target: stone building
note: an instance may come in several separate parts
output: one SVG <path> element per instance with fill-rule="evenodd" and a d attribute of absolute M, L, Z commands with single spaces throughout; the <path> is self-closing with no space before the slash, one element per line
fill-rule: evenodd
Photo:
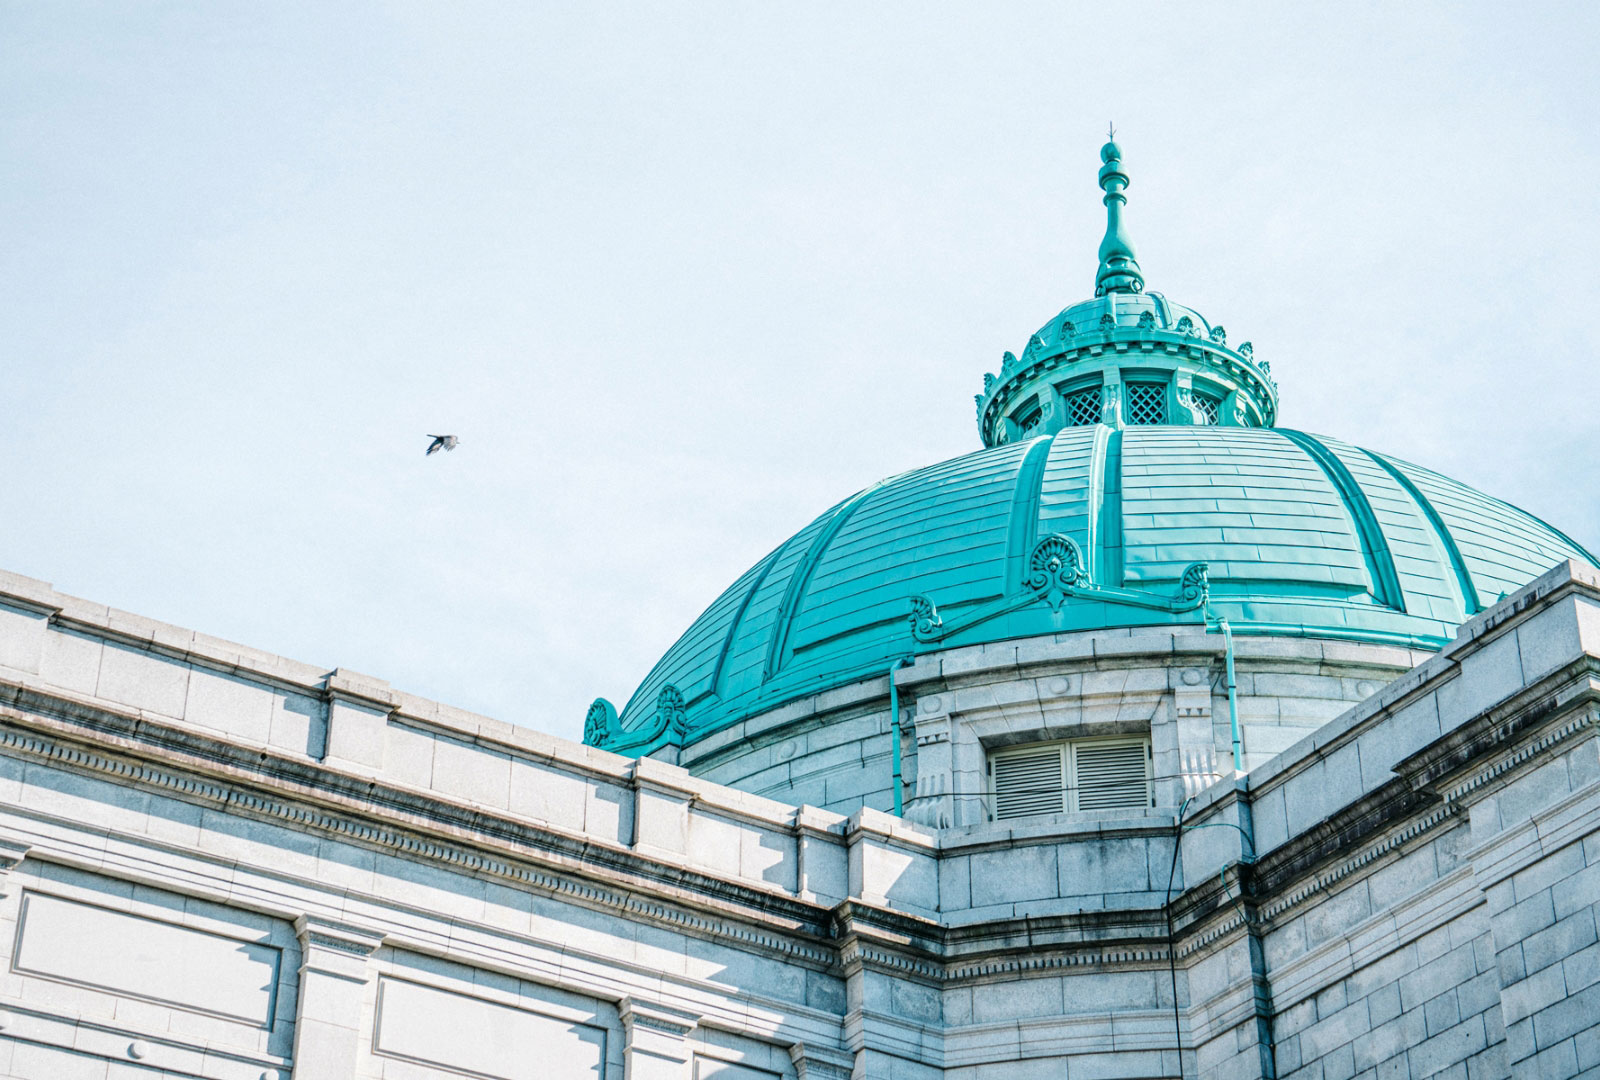
<path fill-rule="evenodd" d="M 0 1072 L 24 1080 L 334 1080 L 846 1080 L 1090 1080 L 1110 1078 L 1600 1077 L 1600 568 L 1578 544 L 1523 512 L 1414 464 L 1276 425 L 1277 389 L 1267 362 L 1197 313 L 1148 290 L 1122 219 L 1128 178 L 1113 142 L 1099 174 L 1109 218 L 1092 299 L 1064 309 L 989 377 L 977 401 L 981 451 L 875 484 L 829 510 L 742 576 L 689 628 L 621 709 L 596 701 L 580 745 L 420 699 L 348 669 L 327 671 L 62 595 L 42 582 L 0 574 Z"/>

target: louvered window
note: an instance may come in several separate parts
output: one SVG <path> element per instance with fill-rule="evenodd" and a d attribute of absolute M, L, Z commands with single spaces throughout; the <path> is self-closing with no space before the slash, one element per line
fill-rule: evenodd
<path fill-rule="evenodd" d="M 1125 387 L 1127 423 L 1134 425 L 1158 425 L 1167 423 L 1166 412 L 1166 385 L 1161 383 L 1126 383 Z"/>
<path fill-rule="evenodd" d="M 1091 739 L 1041 744 L 999 751 L 990 756 L 989 769 L 994 818 L 1005 819 L 1052 813 L 1152 807 L 1151 744 L 1145 739 Z"/>
<path fill-rule="evenodd" d="M 1102 387 L 1095 386 L 1067 394 L 1064 398 L 1064 402 L 1068 426 L 1084 426 L 1096 424 L 1100 421 L 1102 409 Z"/>

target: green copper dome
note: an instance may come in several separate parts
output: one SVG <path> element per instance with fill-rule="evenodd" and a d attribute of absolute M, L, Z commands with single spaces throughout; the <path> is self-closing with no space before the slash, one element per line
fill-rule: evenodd
<path fill-rule="evenodd" d="M 690 741 L 786 702 L 875 675 L 908 654 L 1024 637 L 1137 626 L 1200 625 L 1208 614 L 1227 618 L 1236 633 L 1334 637 L 1437 648 L 1469 617 L 1563 559 L 1596 560 L 1557 530 L 1516 508 L 1428 470 L 1325 437 L 1276 428 L 1277 388 L 1247 342 L 1230 348 L 1224 329 L 1144 288 L 1120 214 L 1127 180 L 1114 142 L 1102 152 L 1109 222 L 1094 299 L 1070 307 L 1035 335 L 1019 360 L 1010 354 L 978 400 L 982 450 L 879 482 L 828 510 L 735 581 L 666 653 L 618 714 L 603 698 L 590 709 L 584 741 L 634 755 Z"/>

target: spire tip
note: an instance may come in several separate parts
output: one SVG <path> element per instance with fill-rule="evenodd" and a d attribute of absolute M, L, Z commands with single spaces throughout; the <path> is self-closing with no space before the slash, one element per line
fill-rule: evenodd
<path fill-rule="evenodd" d="M 1121 163 L 1122 151 L 1114 139 L 1114 125 L 1108 124 L 1108 142 L 1102 147 L 1101 156 L 1104 163 L 1099 172 L 1099 182 L 1104 192 L 1103 200 L 1108 212 L 1107 230 L 1099 249 L 1100 266 L 1096 276 L 1096 296 L 1109 292 L 1143 292 L 1144 280 L 1122 218 L 1122 211 L 1126 202 L 1125 191 L 1131 181 Z"/>

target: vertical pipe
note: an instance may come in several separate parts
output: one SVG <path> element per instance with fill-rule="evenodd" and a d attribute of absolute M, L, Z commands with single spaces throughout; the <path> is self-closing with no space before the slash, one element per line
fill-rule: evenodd
<path fill-rule="evenodd" d="M 1236 698 L 1235 658 L 1233 640 L 1229 623 L 1225 618 L 1218 617 L 1216 621 L 1224 637 L 1226 684 L 1228 698 L 1234 767 L 1236 775 L 1243 774 L 1244 770 L 1240 729 L 1239 725 Z"/>
<path fill-rule="evenodd" d="M 911 663 L 912 657 L 901 657 L 893 662 L 888 670 L 890 705 L 890 725 L 892 768 L 893 813 L 897 817 L 903 817 L 902 771 L 901 724 L 898 691 L 895 679 L 895 673 L 898 669 Z"/>

